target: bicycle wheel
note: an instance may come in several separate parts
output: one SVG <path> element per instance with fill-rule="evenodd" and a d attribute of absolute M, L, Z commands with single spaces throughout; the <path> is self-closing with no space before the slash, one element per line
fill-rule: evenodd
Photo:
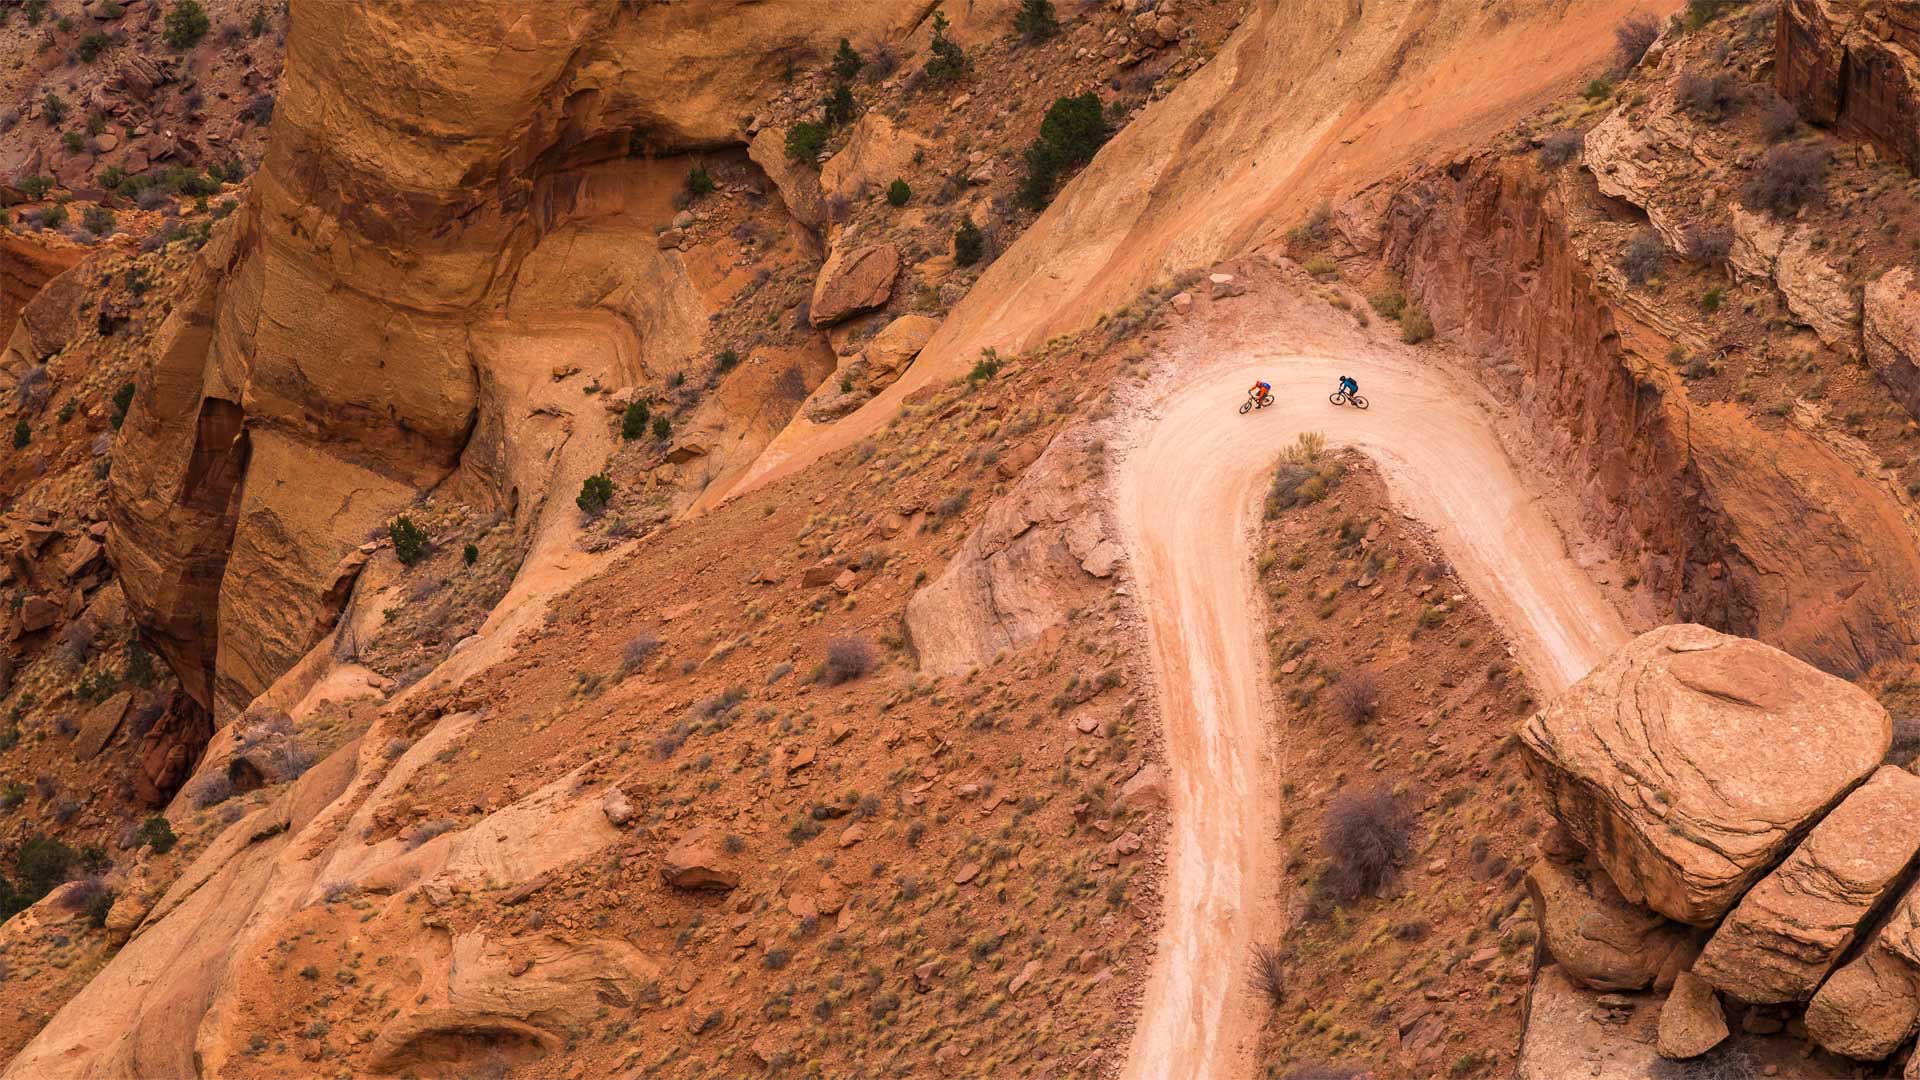
<path fill-rule="evenodd" d="M 1339 405 L 1343 404 L 1345 400 L 1345 395 L 1339 391 L 1329 395 L 1329 399 L 1332 404 Z"/>
<path fill-rule="evenodd" d="M 1249 399 L 1241 404 L 1238 411 L 1243 415 L 1248 413 L 1252 407 L 1252 401 Z"/>
<path fill-rule="evenodd" d="M 1354 406 L 1365 411 L 1368 407 L 1368 400 L 1358 395 L 1350 395 L 1349 400 Z"/>

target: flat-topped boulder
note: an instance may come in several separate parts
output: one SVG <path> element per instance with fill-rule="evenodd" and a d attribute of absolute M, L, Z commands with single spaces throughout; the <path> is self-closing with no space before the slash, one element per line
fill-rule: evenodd
<path fill-rule="evenodd" d="M 1920 969 L 1886 947 L 1882 939 L 1874 939 L 1857 956 L 1834 972 L 1815 993 L 1803 1017 L 1811 1039 L 1833 1053 L 1864 1061 L 1884 1060 L 1920 1028 Z"/>
<path fill-rule="evenodd" d="M 1682 922 L 1710 926 L 1728 912 L 1750 886 L 1781 860 L 1806 831 L 1880 764 L 1892 737 L 1887 711 L 1862 690 L 1766 644 L 1680 623 L 1640 635 L 1523 725 L 1521 741 L 1552 814 L 1604 867 L 1624 898 Z"/>
<path fill-rule="evenodd" d="M 1920 776 L 1886 765 L 1850 794 L 1808 834 L 1781 865 L 1755 885 L 1724 920 L 1695 963 L 1694 972 L 1724 992 L 1750 1003 L 1770 1004 L 1808 1000 L 1855 936 L 1861 923 L 1902 876 L 1920 848 Z"/>

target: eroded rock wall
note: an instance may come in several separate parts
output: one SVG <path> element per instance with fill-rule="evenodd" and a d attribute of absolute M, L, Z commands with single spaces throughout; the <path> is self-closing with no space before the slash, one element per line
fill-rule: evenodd
<path fill-rule="evenodd" d="M 1540 172 L 1527 159 L 1488 154 L 1430 172 L 1403 187 L 1388 203 L 1383 250 L 1440 329 L 1487 359 L 1486 378 L 1529 419 L 1543 459 L 1555 462 L 1580 498 L 1586 527 L 1639 569 L 1642 589 L 1680 618 L 1759 638 L 1829 671 L 1850 674 L 1908 655 L 1920 639 L 1920 549 L 1882 492 L 1828 446 L 1796 428 L 1762 429 L 1734 405 L 1697 405 L 1657 359 L 1670 344 L 1659 326 L 1618 302 L 1599 281 L 1572 228 L 1568 186 L 1592 181 Z"/>
<path fill-rule="evenodd" d="M 1775 82 L 1780 92 L 1813 123 L 1867 139 L 1910 168 L 1920 168 L 1920 76 L 1920 5 L 1908 0 L 1784 0 L 1776 26 Z"/>
<path fill-rule="evenodd" d="M 697 348 L 708 315 L 679 255 L 652 242 L 683 170 L 639 155 L 745 141 L 742 124 L 792 60 L 828 55 L 838 38 L 904 30 L 922 15 L 918 5 L 620 4 L 534 5 L 501 1 L 450 5 L 306 5 L 295 8 L 269 152 L 245 203 L 201 254 L 194 300 L 177 310 L 160 335 L 152 381 L 124 428 L 115 472 L 109 550 L 126 575 L 128 600 L 192 693 L 226 720 L 321 637 L 344 596 L 334 569 L 399 510 L 452 477 L 465 476 L 461 496 L 515 510 L 545 493 L 502 489 L 532 471 L 505 466 L 515 448 L 500 446 L 503 366 L 540 369 L 563 361 L 616 386 L 677 370 Z M 780 424 L 757 414 L 740 454 L 757 450 Z"/>

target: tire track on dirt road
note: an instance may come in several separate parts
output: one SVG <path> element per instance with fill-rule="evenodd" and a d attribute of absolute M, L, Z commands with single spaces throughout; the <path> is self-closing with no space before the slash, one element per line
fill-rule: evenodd
<path fill-rule="evenodd" d="M 1141 421 L 1117 479 L 1118 515 L 1130 548 L 1162 704 L 1172 813 L 1163 925 L 1124 1075 L 1131 1080 L 1242 1080 L 1254 1076 L 1259 1014 L 1246 976 L 1252 944 L 1280 933 L 1275 826 L 1287 747 L 1270 745 L 1265 689 L 1266 657 L 1251 547 L 1263 491 L 1280 450 L 1301 431 L 1321 431 L 1331 446 L 1353 446 L 1377 460 L 1397 506 L 1427 523 L 1460 576 L 1503 626 L 1536 684 L 1550 693 L 1577 679 L 1629 636 L 1621 618 L 1566 551 L 1561 535 L 1498 441 L 1497 417 L 1476 392 L 1444 373 L 1403 360 L 1279 356 L 1224 364 L 1199 372 Z M 1373 407 L 1364 412 L 1327 401 L 1339 372 L 1355 374 Z M 1277 404 L 1242 417 L 1233 412 L 1256 376 L 1271 381 Z"/>

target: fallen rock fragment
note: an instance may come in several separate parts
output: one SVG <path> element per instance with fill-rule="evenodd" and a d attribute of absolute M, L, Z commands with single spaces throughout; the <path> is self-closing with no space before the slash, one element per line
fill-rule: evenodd
<path fill-rule="evenodd" d="M 731 890 L 740 884 L 740 874 L 726 860 L 718 846 L 712 843 L 705 832 L 696 832 L 683 839 L 666 853 L 662 860 L 661 873 L 664 881 L 675 887 L 692 890 Z"/>
<path fill-rule="evenodd" d="M 1689 972 L 1681 972 L 1661 1009 L 1658 1030 L 1658 1050 L 1661 1056 L 1671 1059 L 1688 1059 L 1704 1054 L 1725 1040 L 1729 1034 L 1724 1012 L 1711 985 Z"/>

